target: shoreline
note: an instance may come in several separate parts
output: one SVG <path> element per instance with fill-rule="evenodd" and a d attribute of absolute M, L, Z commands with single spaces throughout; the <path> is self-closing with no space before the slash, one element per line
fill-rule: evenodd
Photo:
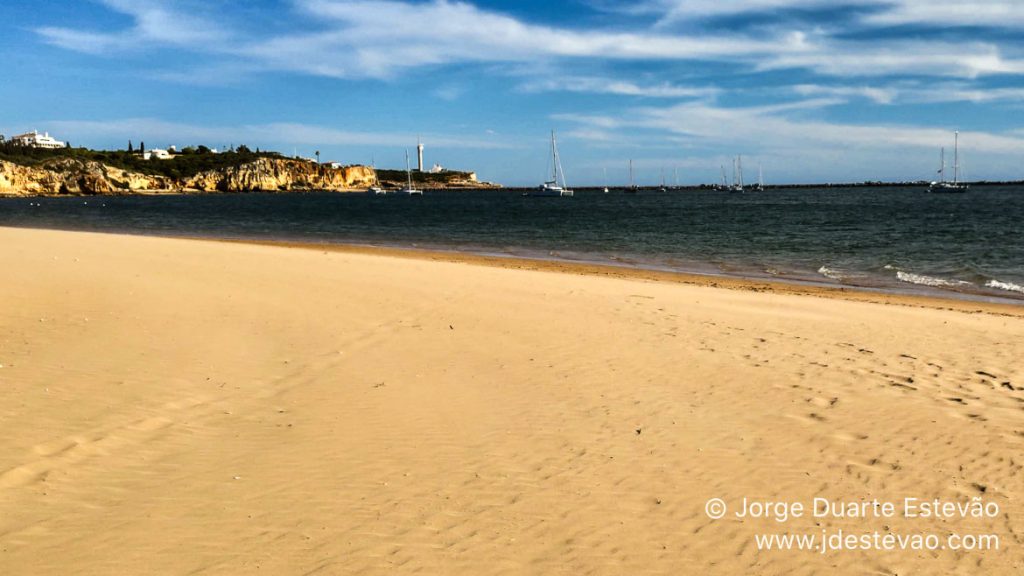
<path fill-rule="evenodd" d="M 1024 317 L 1024 303 L 1011 299 L 1001 302 L 989 297 L 966 294 L 961 297 L 941 295 L 902 293 L 883 288 L 832 285 L 794 279 L 767 279 L 745 276 L 655 269 L 632 265 L 506 255 L 431 248 L 418 248 L 387 246 L 349 242 L 315 242 L 191 235 L 142 234 L 127 232 L 92 231 L 14 226 L 10 228 L 121 236 L 128 236 L 270 246 L 294 249 L 373 255 L 419 260 L 449 262 L 509 269 L 542 271 L 566 274 L 637 280 L 735 290 L 827 298 L 850 301 L 1018 317 Z"/>
<path fill-rule="evenodd" d="M 319 243 L 281 240 L 237 239 L 191 236 L 171 237 L 172 238 L 281 247 L 285 248 L 383 256 L 387 257 L 456 263 L 520 270 L 540 271 L 574 275 L 593 276 L 745 291 L 813 297 L 974 313 L 983 313 L 1024 318 L 1024 303 L 984 301 L 962 298 L 891 292 L 882 288 L 876 289 L 852 286 L 833 286 L 795 280 L 771 280 L 740 276 L 718 275 L 655 269 L 634 266 L 552 259 L 535 258 L 430 249 L 393 247 L 347 243 Z"/>
<path fill-rule="evenodd" d="M 357 188 L 330 190 L 307 188 L 294 188 L 287 190 L 253 190 L 211 191 L 194 188 L 179 188 L 132 190 L 101 194 L 79 193 L 75 194 L 69 193 L 50 194 L 34 193 L 23 194 L 4 192 L 0 192 L 0 199 L 37 199 L 72 198 L 77 199 L 86 198 L 100 200 L 108 198 L 114 198 L 138 196 L 169 196 L 228 195 L 263 194 L 294 194 L 331 193 L 345 194 L 358 193 L 366 193 L 366 188 Z"/>
<path fill-rule="evenodd" d="M 203 190 L 195 188 L 143 189 L 126 190 L 110 193 L 36 193 L 0 192 L 0 198 L 73 198 L 164 195 L 185 195 L 206 194 L 211 195 L 260 194 L 353 193 L 368 192 L 366 187 L 336 189 L 310 188 L 293 188 L 285 190 L 263 189 L 222 191 L 218 190 Z M 920 182 L 866 183 L 764 184 L 764 190 L 815 190 L 881 188 L 925 188 L 930 182 Z M 417 186 L 425 191 L 456 191 L 463 192 L 486 191 L 505 191 L 515 194 L 536 190 L 536 186 L 507 186 L 499 183 L 482 181 L 471 185 Z M 667 193 L 715 191 L 718 185 L 703 183 L 668 187 Z M 981 181 L 965 183 L 972 187 L 984 188 L 993 187 L 1024 186 L 1024 181 Z M 602 193 L 604 186 L 597 185 L 572 186 L 576 192 Z M 661 185 L 651 184 L 636 187 L 640 192 L 661 193 Z M 387 180 L 381 182 L 390 186 L 389 190 L 401 188 L 405 182 Z M 608 186 L 611 193 L 620 192 L 626 189 L 627 185 Z M 759 193 L 751 190 L 751 194 Z"/>
<path fill-rule="evenodd" d="M 537 202 L 506 198 L 512 191 L 437 190 L 435 200 L 422 205 L 368 196 L 357 191 L 342 192 L 302 191 L 297 192 L 229 194 L 169 190 L 145 196 L 3 199 L 1 225 L 53 227 L 98 231 L 309 243 L 334 243 L 530 259 L 555 259 L 580 264 L 638 268 L 687 275 L 736 278 L 750 281 L 999 304 L 1024 305 L 1024 278 L 1020 274 L 1020 245 L 1012 240 L 988 246 L 980 227 L 960 230 L 945 209 L 948 198 L 936 203 L 928 196 L 887 195 L 870 206 L 915 206 L 921 201 L 944 217 L 940 243 L 925 241 L 929 225 L 916 216 L 890 229 L 878 215 L 861 221 L 849 208 L 861 202 L 822 192 L 806 202 L 802 194 L 780 192 L 778 202 L 773 196 L 752 194 L 739 199 L 740 213 L 732 209 L 737 197 L 715 193 L 648 195 L 651 205 L 686 209 L 686 227 L 626 195 L 584 195 L 585 202 Z M 1011 225 L 990 213 L 1006 213 L 1004 197 L 1016 207 L 1018 200 L 1012 190 L 987 200 L 968 217 L 1004 229 Z M 782 219 L 782 225 L 760 229 L 737 225 L 748 211 L 764 211 Z M 842 225 L 831 233 L 808 223 L 827 217 L 824 206 L 840 205 Z M 551 215 L 552 211 L 574 216 L 548 231 L 531 227 Z M 965 251 L 953 253 L 940 249 L 964 234 Z M 786 235 L 797 232 L 815 241 L 807 247 L 791 242 Z M 495 209 L 502 212 L 502 223 L 496 226 L 487 221 Z M 840 243 L 857 242 L 859 247 L 848 253 Z M 957 210 L 969 208 L 954 197 Z M 244 219 L 231 215 L 235 210 L 248 214 Z M 892 241 L 873 243 L 882 234 Z M 635 229 L 621 226 L 632 219 Z M 459 207 L 450 217 L 444 211 Z"/>
<path fill-rule="evenodd" d="M 142 196 L 217 196 L 273 194 L 277 195 L 330 194 L 367 194 L 369 190 L 365 187 L 334 189 L 310 188 L 293 188 L 285 190 L 247 190 L 213 191 L 194 188 L 142 189 L 99 194 L 91 193 L 59 193 L 55 194 L 0 192 L 0 199 L 44 199 L 71 198 L 75 199 L 88 198 L 99 200 L 108 198 Z M 425 191 L 443 192 L 508 191 L 518 193 L 519 189 L 502 187 L 499 183 L 489 186 L 472 186 L 418 187 Z M 383 181 L 384 189 L 393 194 L 405 184 L 388 181 Z"/>

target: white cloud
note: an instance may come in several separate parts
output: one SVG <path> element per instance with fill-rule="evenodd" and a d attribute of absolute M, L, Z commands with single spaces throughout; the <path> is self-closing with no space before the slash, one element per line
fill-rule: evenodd
<path fill-rule="evenodd" d="M 253 43 L 244 52 L 278 66 L 331 76 L 353 76 L 390 77 L 408 68 L 463 62 L 526 62 L 551 58 L 585 58 L 679 60 L 740 58 L 762 53 L 800 52 L 809 48 L 792 36 L 759 39 L 737 36 L 692 36 L 653 34 L 649 31 L 577 30 L 524 23 L 510 16 L 482 9 L 468 3 L 443 0 L 415 4 L 391 1 L 298 0 L 297 6 L 310 17 L 315 16 L 329 27 L 326 31 L 279 36 L 262 43 Z M 320 62 L 346 62 L 325 65 Z"/>
<path fill-rule="evenodd" d="M 1017 27 L 1024 24 L 1024 4 L 1018 0 L 895 0 L 884 2 L 885 9 L 866 16 L 865 21 L 869 23 L 890 25 L 903 24 L 926 24 L 944 27 L 957 26 Z"/>
<path fill-rule="evenodd" d="M 408 147 L 415 143 L 417 134 L 379 133 L 348 131 L 307 124 L 282 122 L 234 126 L 209 126 L 172 122 L 151 118 L 131 118 L 100 121 L 65 120 L 46 122 L 53 132 L 76 142 L 116 139 L 142 139 L 154 144 L 165 145 L 206 144 L 214 147 L 230 143 L 271 148 L 289 146 L 343 146 L 347 145 Z M 505 140 L 448 134 L 428 134 L 422 136 L 424 141 L 437 148 L 499 149 L 517 147 L 514 143 Z M 285 147 L 282 152 L 289 152 Z"/>
<path fill-rule="evenodd" d="M 129 35 L 96 33 L 56 27 L 43 27 L 35 30 L 46 42 L 62 48 L 92 54 L 102 54 L 127 47 L 132 39 Z"/>
<path fill-rule="evenodd" d="M 723 151 L 770 159 L 776 175 L 790 181 L 845 179 L 852 181 L 875 179 L 900 179 L 916 173 L 920 179 L 928 177 L 938 148 L 951 146 L 953 126 L 861 125 L 829 121 L 813 117 L 816 110 L 829 106 L 829 99 L 813 99 L 780 105 L 737 108 L 722 107 L 700 102 L 686 103 L 671 106 L 635 108 L 616 115 L 559 115 L 556 119 L 578 125 L 578 132 L 596 131 L 606 139 L 615 139 L 617 134 L 629 135 L 645 130 L 649 141 L 662 142 L 675 138 L 678 147 L 680 164 L 703 165 L 702 177 L 707 181 L 716 180 L 718 167 L 715 160 Z M 988 170 L 1001 171 L 1024 150 L 1024 135 L 1012 132 L 999 134 L 968 130 L 960 134 L 961 152 L 975 160 L 973 174 L 980 177 Z"/>
<path fill-rule="evenodd" d="M 390 77 L 414 67 L 469 62 L 529 62 L 547 58 L 581 58 L 679 60 L 751 58 L 758 54 L 798 53 L 811 49 L 798 34 L 756 39 L 743 36 L 693 36 L 658 34 L 648 31 L 580 30 L 528 24 L 501 13 L 481 9 L 469 3 L 440 0 L 424 3 L 366 0 L 295 0 L 294 5 L 308 20 L 317 22 L 308 31 L 267 37 L 259 32 L 229 43 L 219 26 L 199 16 L 183 14 L 166 7 L 140 8 L 123 0 L 107 4 L 135 18 L 135 25 L 128 30 L 106 33 L 51 27 L 36 30 L 48 41 L 62 47 L 91 53 L 110 52 L 129 46 L 142 47 L 171 44 L 202 52 L 249 58 L 271 68 L 332 77 Z"/>
<path fill-rule="evenodd" d="M 912 98 L 919 102 L 952 102 L 961 101 L 977 103 L 984 103 L 1005 101 L 1010 102 L 1024 102 L 1024 88 L 972 88 L 964 86 L 958 87 L 954 85 L 947 88 L 938 86 L 931 90 L 921 90 L 913 93 Z"/>
<path fill-rule="evenodd" d="M 522 84 L 521 89 L 527 92 L 551 92 L 562 91 L 588 93 L 597 93 L 654 98 L 708 98 L 717 95 L 721 90 L 713 87 L 683 86 L 665 82 L 646 84 L 606 77 L 580 76 L 553 76 L 547 78 L 531 80 Z"/>
<path fill-rule="evenodd" d="M 772 70 L 790 68 L 809 69 L 828 76 L 859 76 L 863 77 L 912 74 L 945 77 L 976 78 L 980 76 L 1007 74 L 1024 74 L 1024 60 L 1005 57 L 996 45 L 978 42 L 970 44 L 913 40 L 902 40 L 887 43 L 879 42 L 868 44 L 844 42 L 824 42 L 817 51 L 809 51 L 802 53 L 778 54 L 764 59 L 757 67 L 762 70 Z"/>
<path fill-rule="evenodd" d="M 801 84 L 790 87 L 797 94 L 803 96 L 823 96 L 847 98 L 852 97 L 859 97 L 868 99 L 879 104 L 892 104 L 899 93 L 897 89 L 891 88 L 880 88 L 868 86 L 839 86 L 808 84 Z"/>
<path fill-rule="evenodd" d="M 228 41 L 227 32 L 224 26 L 202 16 L 198 9 L 203 4 L 179 2 L 178 9 L 173 9 L 174 3 L 139 2 L 135 0 L 101 0 L 113 9 L 133 16 L 135 20 L 134 33 L 139 37 L 156 42 L 184 46 L 200 43 L 216 42 L 220 43 Z"/>
<path fill-rule="evenodd" d="M 776 0 L 652 0 L 641 5 L 647 11 L 661 15 L 663 23 L 755 13 L 776 13 L 783 10 L 827 10 L 846 7 L 858 10 L 857 22 L 867 25 L 926 25 L 947 28 L 954 26 L 982 26 L 1006 28 L 1024 25 L 1024 4 L 1017 0 Z"/>
<path fill-rule="evenodd" d="M 624 143 L 624 139 L 621 134 L 615 132 L 592 127 L 580 127 L 562 133 L 563 140 L 568 139 L 573 139 L 585 141 L 591 144 L 614 144 L 619 147 Z"/>
<path fill-rule="evenodd" d="M 774 12 L 785 9 L 818 9 L 838 6 L 855 3 L 853 1 L 845 2 L 829 0 L 732 0 L 728 1 L 714 0 L 657 0 L 647 3 L 647 10 L 662 14 L 662 23 L 669 23 L 678 21 L 721 16 L 729 16 L 752 13 Z M 870 5 L 878 2 L 869 0 Z"/>
<path fill-rule="evenodd" d="M 837 41 L 821 30 L 780 30 L 772 33 L 742 34 L 675 33 L 654 29 L 573 29 L 527 23 L 500 12 L 483 9 L 466 2 L 443 0 L 415 3 L 392 0 L 292 0 L 298 14 L 310 24 L 301 32 L 274 35 L 261 30 L 242 34 L 229 29 L 203 10 L 180 2 L 138 3 L 127 0 L 104 0 L 109 7 L 133 17 L 133 27 L 108 33 L 44 26 L 37 32 L 47 41 L 64 48 L 96 53 L 170 45 L 193 51 L 248 60 L 248 65 L 329 77 L 393 77 L 415 67 L 462 63 L 510 63 L 579 58 L 618 60 L 728 61 L 761 70 L 801 68 L 833 76 L 874 76 L 909 73 L 972 78 L 987 74 L 1024 74 L 1024 62 L 992 42 L 958 43 L 911 39 L 861 42 Z M 700 1 L 662 3 L 667 18 L 689 18 L 791 7 L 825 7 L 833 4 L 824 0 L 744 0 L 728 2 Z M 907 22 L 940 13 L 942 22 L 956 22 L 962 10 L 938 11 L 911 0 L 864 0 L 850 3 L 878 8 L 864 19 L 870 22 Z M 967 22 L 998 20 L 1002 23 L 1024 16 L 1024 6 L 990 0 L 982 3 Z M 613 92 L 638 95 L 645 91 L 626 82 Z M 948 0 L 939 0 L 943 7 L 954 5 Z"/>
<path fill-rule="evenodd" d="M 114 32 L 92 32 L 59 27 L 42 27 L 36 31 L 47 41 L 63 48 L 96 54 L 130 50 L 137 52 L 168 45 L 193 49 L 197 48 L 206 49 L 225 44 L 231 40 L 232 33 L 222 25 L 217 24 L 182 5 L 176 9 L 170 2 L 162 5 L 154 2 L 136 2 L 129 0 L 101 0 L 108 8 L 133 17 L 134 25 L 127 29 Z"/>
<path fill-rule="evenodd" d="M 1024 88 L 976 88 L 961 82 L 908 82 L 904 81 L 887 85 L 873 86 L 856 86 L 809 84 L 799 84 L 788 87 L 791 92 L 801 96 L 820 96 L 844 98 L 864 98 L 883 105 L 955 102 L 968 102 L 980 104 L 998 102 L 1024 102 Z"/>
<path fill-rule="evenodd" d="M 859 125 L 830 122 L 818 119 L 794 118 L 786 113 L 797 109 L 804 110 L 828 106 L 828 100 L 812 100 L 788 105 L 739 108 L 727 108 L 698 103 L 689 103 L 663 108 L 641 108 L 623 116 L 637 119 L 634 124 L 648 128 L 661 128 L 671 132 L 692 135 L 705 139 L 721 139 L 724 134 L 729 134 L 729 141 L 740 142 L 753 147 L 791 147 L 797 149 L 805 149 L 817 146 L 828 146 L 843 149 L 854 148 L 901 149 L 906 147 L 937 148 L 949 139 L 950 131 L 945 128 L 891 125 Z M 1024 148 L 1024 140 L 1016 137 L 980 132 L 962 132 L 961 137 L 974 151 L 1015 154 Z"/>
<path fill-rule="evenodd" d="M 110 8 L 132 17 L 132 26 L 109 32 L 47 26 L 36 31 L 49 43 L 86 53 L 120 55 L 125 49 L 139 55 L 168 46 L 205 55 L 207 60 L 186 71 L 171 60 L 161 60 L 149 74 L 159 79 L 196 84 L 224 83 L 267 70 L 340 78 L 381 78 L 398 80 L 416 68 L 475 63 L 499 64 L 503 74 L 525 76 L 513 69 L 544 69 L 549 62 L 568 68 L 575 62 L 724 62 L 754 73 L 794 69 L 834 78 L 880 78 L 904 76 L 973 79 L 987 76 L 1024 74 L 1024 50 L 995 38 L 962 43 L 921 35 L 896 39 L 840 40 L 827 29 L 786 28 L 776 24 L 765 30 L 732 33 L 681 32 L 658 26 L 564 27 L 531 23 L 463 1 L 439 0 L 416 2 L 393 0 L 291 0 L 292 11 L 282 11 L 281 19 L 295 25 L 290 33 L 246 27 L 240 20 L 229 27 L 215 17 L 210 6 L 194 0 L 141 3 L 130 0 L 100 0 Z M 969 15 L 952 0 L 851 0 L 837 3 L 830 0 L 655 0 L 630 7 L 672 19 L 691 19 L 792 8 L 827 8 L 839 5 L 864 8 L 853 21 L 856 26 L 866 27 L 905 23 L 1009 25 L 1024 18 L 1024 1 L 976 0 Z M 533 73 L 522 87 L 528 91 L 567 91 L 656 98 L 711 98 L 717 94 L 715 85 L 689 86 L 674 82 L 568 74 L 558 77 Z M 878 104 L 892 103 L 894 96 L 888 89 L 836 87 L 828 89 L 805 88 L 807 95 L 865 97 Z M 1012 91 L 996 92 L 966 86 L 960 95 L 977 102 L 1010 100 Z M 458 89 L 441 85 L 433 94 L 441 99 L 456 99 Z M 807 86 L 824 86 L 820 78 Z"/>
<path fill-rule="evenodd" d="M 451 85 L 451 84 L 436 88 L 433 92 L 434 96 L 442 100 L 451 102 L 459 99 L 466 91 L 465 87 L 456 85 Z"/>

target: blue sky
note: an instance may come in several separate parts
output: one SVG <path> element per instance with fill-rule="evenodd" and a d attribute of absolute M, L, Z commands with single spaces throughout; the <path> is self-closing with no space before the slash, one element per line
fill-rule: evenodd
<path fill-rule="evenodd" d="M 1024 179 L 1024 1 L 1012 0 L 698 0 L 459 2 L 448 0 L 248 0 L 5 0 L 0 7 L 0 43 L 4 64 L 0 106 L 0 134 L 42 129 L 78 145 L 109 149 L 144 140 L 149 147 L 203 143 L 213 147 L 242 143 L 307 156 L 320 149 L 323 159 L 398 167 L 419 134 L 425 143 L 427 163 L 477 171 L 481 177 L 510 185 L 533 185 L 545 178 L 548 132 L 555 128 L 570 185 L 624 181 L 632 158 L 641 184 L 659 182 L 661 171 L 685 184 L 715 181 L 732 156 L 742 153 L 749 181 L 761 165 L 768 183 L 931 179 L 937 168 L 940 147 L 952 148 L 953 130 L 959 130 L 966 174 L 970 179 Z"/>

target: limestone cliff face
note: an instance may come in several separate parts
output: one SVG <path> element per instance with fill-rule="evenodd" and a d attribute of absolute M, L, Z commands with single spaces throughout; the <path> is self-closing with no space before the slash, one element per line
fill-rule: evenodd
<path fill-rule="evenodd" d="M 14 195 L 103 194 L 122 194 L 137 191 L 161 190 L 169 188 L 170 182 L 167 178 L 145 175 L 126 171 L 96 162 L 66 158 L 52 160 L 35 167 L 23 166 L 0 160 L 0 194 Z"/>
<path fill-rule="evenodd" d="M 252 162 L 225 169 L 206 171 L 186 179 L 181 183 L 184 189 L 210 192 L 214 191 L 227 192 L 258 191 L 321 190 L 338 191 L 357 188 L 366 188 L 374 182 L 374 172 L 372 168 L 361 166 L 342 167 L 336 169 L 299 160 L 268 158 L 261 158 Z"/>
<path fill-rule="evenodd" d="M 4 161 L 0 161 L 0 193 L 12 195 L 26 195 L 50 193 L 50 185 L 42 183 L 45 175 L 41 170 L 11 163 Z"/>
<path fill-rule="evenodd" d="M 475 172 L 468 172 L 464 173 L 459 173 L 460 175 L 448 181 L 448 187 L 471 188 L 475 188 L 479 187 L 483 184 L 478 181 L 477 176 Z M 488 183 L 482 183 L 487 186 L 491 185 Z"/>
<path fill-rule="evenodd" d="M 0 195 L 103 195 L 140 193 L 162 191 L 231 192 L 261 191 L 316 190 L 337 191 L 366 188 L 375 181 L 374 169 L 363 166 L 354 166 L 335 169 L 299 160 L 271 158 L 260 158 L 252 162 L 229 168 L 207 171 L 181 180 L 132 172 L 95 162 L 62 157 L 36 166 L 24 166 L 0 160 Z"/>
<path fill-rule="evenodd" d="M 466 189 L 470 190 L 486 188 L 502 188 L 499 184 L 479 181 L 476 172 L 454 171 L 445 171 L 438 173 L 426 173 L 416 172 L 413 176 L 413 184 L 418 187 L 429 189 Z M 401 188 L 407 184 L 405 171 L 392 171 L 383 171 L 380 175 L 381 182 L 385 188 Z"/>

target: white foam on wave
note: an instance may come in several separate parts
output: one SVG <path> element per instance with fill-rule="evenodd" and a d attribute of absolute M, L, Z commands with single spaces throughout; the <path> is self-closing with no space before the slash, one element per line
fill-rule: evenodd
<path fill-rule="evenodd" d="M 940 278 L 906 272 L 898 271 L 896 275 L 899 280 L 907 283 L 935 287 L 950 287 L 971 285 L 969 282 L 958 280 L 948 280 Z"/>
<path fill-rule="evenodd" d="M 1024 286 L 1008 282 L 1004 282 L 992 279 L 988 281 L 985 285 L 987 287 L 1001 290 L 1022 293 L 1024 293 Z"/>
<path fill-rule="evenodd" d="M 844 279 L 840 272 L 829 268 L 823 265 L 819 268 L 817 272 L 822 275 L 830 279 L 838 281 Z"/>

